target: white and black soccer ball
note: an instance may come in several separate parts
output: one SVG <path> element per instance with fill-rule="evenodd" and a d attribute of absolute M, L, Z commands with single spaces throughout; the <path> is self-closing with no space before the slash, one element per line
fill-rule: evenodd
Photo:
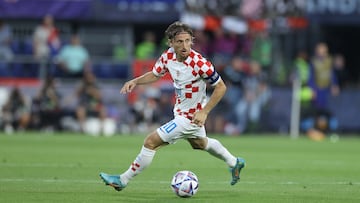
<path fill-rule="evenodd" d="M 173 191 L 177 196 L 182 197 L 191 197 L 197 193 L 199 185 L 199 182 L 197 177 L 193 172 L 186 170 L 182 170 L 184 171 L 178 171 L 173 177 L 171 183 L 171 187 Z"/>

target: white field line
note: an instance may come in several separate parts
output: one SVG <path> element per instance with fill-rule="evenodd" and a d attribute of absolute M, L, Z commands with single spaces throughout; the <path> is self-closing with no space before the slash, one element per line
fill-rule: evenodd
<path fill-rule="evenodd" d="M 71 179 L 73 180 L 67 179 L 39 179 L 7 178 L 0 178 L 0 182 L 27 182 L 48 183 L 68 183 L 89 184 L 95 184 L 102 183 L 101 179 L 97 180 L 93 180 Z M 286 182 L 273 182 L 253 181 L 243 181 L 239 182 L 242 184 L 257 185 L 298 185 L 305 184 L 303 183 L 290 181 Z M 306 183 L 308 185 L 350 185 L 348 184 L 356 185 L 360 185 L 360 182 L 355 182 L 343 181 L 339 181 L 337 182 L 320 182 Z M 137 183 L 142 184 L 169 184 L 169 181 L 154 181 L 150 180 L 148 181 L 136 181 Z M 210 182 L 206 182 L 206 184 L 228 184 L 228 181 L 212 181 Z"/>

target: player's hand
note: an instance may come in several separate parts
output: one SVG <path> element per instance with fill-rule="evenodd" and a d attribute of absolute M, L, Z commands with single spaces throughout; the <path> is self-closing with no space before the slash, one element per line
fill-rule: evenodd
<path fill-rule="evenodd" d="M 130 92 L 135 88 L 136 84 L 135 82 L 131 80 L 131 81 L 126 82 L 122 88 L 121 87 L 120 93 L 125 94 Z"/>
<path fill-rule="evenodd" d="M 193 123 L 199 126 L 200 127 L 202 127 L 204 125 L 207 118 L 207 115 L 209 115 L 205 112 L 201 110 L 197 112 L 194 115 L 192 122 Z"/>

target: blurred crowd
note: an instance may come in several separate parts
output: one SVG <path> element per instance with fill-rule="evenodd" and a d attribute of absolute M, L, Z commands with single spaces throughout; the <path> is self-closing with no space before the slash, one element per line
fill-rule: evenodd
<path fill-rule="evenodd" d="M 94 122 L 86 123 L 94 117 L 99 125 L 97 132 L 104 132 L 105 122 L 111 122 L 108 106 L 103 101 L 102 92 L 97 79 L 97 74 L 93 71 L 89 52 L 77 33 L 72 33 L 70 39 L 62 41 L 52 15 L 44 16 L 42 23 L 34 28 L 31 54 L 44 68 L 42 75 L 42 84 L 35 97 L 31 98 L 17 86 L 12 88 L 7 99 L 2 106 L 1 127 L 7 132 L 30 129 L 51 131 L 58 130 L 72 130 L 80 132 L 86 131 L 86 125 L 94 126 Z M 193 48 L 209 58 L 226 83 L 228 88 L 225 97 L 209 116 L 207 129 L 211 132 L 235 135 L 250 132 L 262 132 L 262 114 L 268 108 L 272 96 L 271 89 L 273 82 L 273 43 L 268 32 L 249 32 L 245 34 L 238 34 L 220 28 L 214 31 L 195 30 L 195 36 Z M 342 87 L 346 86 L 347 77 L 345 60 L 341 53 L 331 56 L 326 43 L 318 43 L 312 56 L 303 49 L 299 52 L 289 70 L 289 81 L 299 78 L 301 82 L 301 129 L 307 133 L 314 130 L 337 132 L 337 121 L 328 108 L 329 94 L 338 95 Z M 127 127 L 121 129 L 128 132 L 141 132 L 158 125 L 172 116 L 172 105 L 173 101 L 171 87 L 150 86 L 145 88 L 135 102 L 116 107 L 125 108 L 128 113 L 126 119 L 122 119 Z M 139 61 L 156 60 L 160 53 L 167 48 L 166 41 L 158 37 L 153 30 L 148 30 L 143 33 L 142 39 L 136 42 L 133 52 L 133 59 Z M 13 59 L 15 54 L 11 45 L 12 35 L 11 26 L 0 19 L 0 74 L 4 75 L 7 68 L 6 64 Z M 65 95 L 60 94 L 55 83 L 58 78 L 73 79 L 79 83 L 72 93 Z M 114 54 L 119 58 L 128 57 L 124 53 L 124 47 L 114 47 Z M 74 108 L 70 109 L 60 102 L 77 101 Z M 77 125 L 64 124 L 63 117 L 71 117 Z M 112 121 L 111 126 L 115 125 L 119 121 Z"/>

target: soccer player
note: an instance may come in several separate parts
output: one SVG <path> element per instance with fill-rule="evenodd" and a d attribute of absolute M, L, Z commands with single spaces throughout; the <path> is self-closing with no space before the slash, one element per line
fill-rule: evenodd
<path fill-rule="evenodd" d="M 226 162 L 230 169 L 232 177 L 230 184 L 233 185 L 239 181 L 241 169 L 245 167 L 245 160 L 234 156 L 217 140 L 206 136 L 204 124 L 209 113 L 225 94 L 226 87 L 220 76 L 215 70 L 211 62 L 204 58 L 196 51 L 191 49 L 193 42 L 193 32 L 189 26 L 180 22 L 175 22 L 169 26 L 165 32 L 170 48 L 162 54 L 155 64 L 152 70 L 140 76 L 125 83 L 120 92 L 124 94 L 131 92 L 138 85 L 143 85 L 157 81 L 164 74 L 169 73 L 173 80 L 176 93 L 176 103 L 174 107 L 174 119 L 163 125 L 146 137 L 144 143 L 140 152 L 127 171 L 119 175 L 111 175 L 104 173 L 100 173 L 100 176 L 106 185 L 112 186 L 115 190 L 119 191 L 123 189 L 127 186 L 128 182 L 150 165 L 157 150 L 162 146 L 175 143 L 179 139 L 187 139 L 193 149 L 198 149 L 207 151 L 212 155 Z M 213 86 L 214 90 L 208 101 L 206 103 L 206 82 Z"/>

